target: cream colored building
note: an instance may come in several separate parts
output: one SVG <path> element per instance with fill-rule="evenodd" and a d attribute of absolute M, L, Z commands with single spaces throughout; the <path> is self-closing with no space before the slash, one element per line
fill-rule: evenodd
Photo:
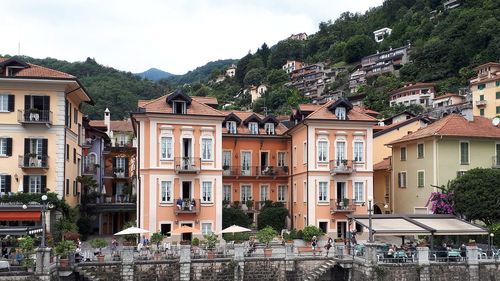
<path fill-rule="evenodd" d="M 479 66 L 475 69 L 477 72 L 477 77 L 470 81 L 470 87 L 473 97 L 473 115 L 482 116 L 488 118 L 493 118 L 496 116 L 500 116 L 500 63 L 491 62 Z"/>
<path fill-rule="evenodd" d="M 486 168 L 500 168 L 500 127 L 492 125 L 489 119 L 476 116 L 470 121 L 458 114 L 451 114 L 424 128 L 403 137 L 388 144 L 392 149 L 392 187 L 391 199 L 393 203 L 394 213 L 428 213 L 430 209 L 427 203 L 432 191 L 438 191 L 435 187 L 445 185 L 468 170 L 479 167 Z"/>

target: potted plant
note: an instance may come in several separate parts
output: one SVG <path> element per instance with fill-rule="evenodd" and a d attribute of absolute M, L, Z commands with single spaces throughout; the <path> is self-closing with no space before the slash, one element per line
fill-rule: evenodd
<path fill-rule="evenodd" d="M 200 244 L 200 242 L 198 238 L 196 237 L 192 239 L 192 246 L 198 247 Z"/>
<path fill-rule="evenodd" d="M 271 226 L 268 226 L 258 231 L 256 235 L 257 238 L 260 242 L 265 244 L 266 246 L 264 250 L 264 256 L 267 257 L 271 257 L 272 255 L 272 250 L 269 246 L 270 241 L 278 234 Z"/>
<path fill-rule="evenodd" d="M 74 241 L 68 240 L 62 240 L 56 245 L 55 250 L 59 258 L 60 267 L 68 267 L 69 263 L 68 256 L 69 258 L 69 253 L 70 253 L 76 249 L 76 247 Z"/>
<path fill-rule="evenodd" d="M 250 199 L 245 202 L 245 203 L 248 209 L 252 209 L 254 205 L 254 202 Z"/>
<path fill-rule="evenodd" d="M 96 249 L 98 248 L 99 250 L 97 257 L 99 262 L 104 262 L 104 256 L 102 253 L 102 248 L 106 247 L 107 246 L 107 242 L 104 239 L 98 238 L 91 240 L 90 243 L 91 246 Z"/>
<path fill-rule="evenodd" d="M 151 235 L 150 240 L 151 243 L 156 245 L 156 249 L 154 255 L 155 259 L 158 260 L 159 260 L 161 256 L 160 253 L 160 245 L 164 238 L 164 235 L 160 232 L 156 232 Z"/>
<path fill-rule="evenodd" d="M 130 234 L 122 236 L 124 240 L 123 245 L 126 246 L 135 246 L 137 242 L 137 235 L 135 234 Z M 134 227 L 136 226 L 136 222 L 134 221 L 129 221 L 124 225 L 123 229 L 129 228 L 130 227 Z"/>
<path fill-rule="evenodd" d="M 19 245 L 21 249 L 21 251 L 25 258 L 22 262 L 22 265 L 27 268 L 28 272 L 33 272 L 33 269 L 35 264 L 32 258 L 31 257 L 33 253 L 34 249 L 34 242 L 33 238 L 29 236 L 24 236 L 26 237 L 22 237 L 19 241 Z"/>
<path fill-rule="evenodd" d="M 215 256 L 214 251 L 213 251 L 215 248 L 217 240 L 217 236 L 213 233 L 206 235 L 204 235 L 206 250 L 207 248 L 207 258 L 209 259 L 213 259 Z"/>

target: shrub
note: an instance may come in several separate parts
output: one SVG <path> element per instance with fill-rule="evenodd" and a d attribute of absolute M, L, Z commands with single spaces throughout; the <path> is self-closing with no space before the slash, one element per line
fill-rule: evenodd
<path fill-rule="evenodd" d="M 303 233 L 303 231 L 302 230 L 298 230 L 297 232 L 296 239 L 303 239 L 304 238 Z"/>
<path fill-rule="evenodd" d="M 163 240 L 164 239 L 164 235 L 160 232 L 156 232 L 151 235 L 150 242 L 158 247 Z"/>
<path fill-rule="evenodd" d="M 270 226 L 268 226 L 258 231 L 256 235 L 257 239 L 262 243 L 265 243 L 267 248 L 269 246 L 269 242 L 278 234 L 276 230 Z"/>
<path fill-rule="evenodd" d="M 34 239 L 30 236 L 24 236 L 19 239 L 19 246 L 21 249 L 22 253 L 26 256 L 31 255 L 34 250 Z"/>
<path fill-rule="evenodd" d="M 91 234 L 92 228 L 90 219 L 86 216 L 83 216 L 79 218 L 76 223 L 82 240 L 86 240 L 89 235 Z"/>
<path fill-rule="evenodd" d="M 286 219 L 289 214 L 287 209 L 280 203 L 266 203 L 264 208 L 263 208 L 258 216 L 258 229 L 262 229 L 267 226 L 270 226 L 278 232 L 285 228 Z"/>
<path fill-rule="evenodd" d="M 207 249 L 214 249 L 216 245 L 217 240 L 217 236 L 213 233 L 206 235 L 204 235 L 204 244 L 206 245 Z"/>
<path fill-rule="evenodd" d="M 80 234 L 78 232 L 74 231 L 67 231 L 69 232 L 65 232 L 63 236 L 65 240 L 73 240 L 71 241 L 77 242 L 80 237 Z"/>
<path fill-rule="evenodd" d="M 75 244 L 73 241 L 69 240 L 63 240 L 56 244 L 55 251 L 58 256 L 63 259 L 68 258 L 69 253 L 75 250 L 76 248 Z"/>
<path fill-rule="evenodd" d="M 315 226 L 305 226 L 303 230 L 303 239 L 307 241 L 312 241 L 312 237 L 315 236 L 318 238 L 324 234 L 322 231 L 322 230 Z"/>
<path fill-rule="evenodd" d="M 103 248 L 107 246 L 107 242 L 104 239 L 98 238 L 91 240 L 90 243 L 91 246 L 96 249 L 98 248 L 99 250 L 99 252 L 101 252 Z"/>
<path fill-rule="evenodd" d="M 245 212 L 240 209 L 234 208 L 223 208 L 222 216 L 223 222 L 223 228 L 226 228 L 234 224 L 244 227 L 248 227 L 250 224 L 250 220 L 248 216 Z"/>
<path fill-rule="evenodd" d="M 192 239 L 192 244 L 191 242 L 192 246 L 199 246 L 200 242 L 198 238 L 196 237 Z"/>
<path fill-rule="evenodd" d="M 223 235 L 224 240 L 229 241 L 234 241 L 238 243 L 244 241 L 248 241 L 250 236 L 250 234 L 248 233 L 227 233 Z"/>

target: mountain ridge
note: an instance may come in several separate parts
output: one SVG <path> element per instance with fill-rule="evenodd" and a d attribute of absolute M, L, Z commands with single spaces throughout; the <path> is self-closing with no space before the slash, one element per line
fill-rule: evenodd
<path fill-rule="evenodd" d="M 169 72 L 153 67 L 143 72 L 137 73 L 134 74 L 144 79 L 148 79 L 154 81 L 156 81 L 170 77 L 176 75 Z"/>

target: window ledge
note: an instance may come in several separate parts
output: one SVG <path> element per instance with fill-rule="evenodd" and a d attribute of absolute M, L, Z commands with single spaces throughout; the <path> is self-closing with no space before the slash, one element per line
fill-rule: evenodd
<path fill-rule="evenodd" d="M 214 206 L 214 203 L 212 202 L 201 202 L 201 205 L 204 206 Z"/>
<path fill-rule="evenodd" d="M 324 202 L 320 201 L 322 202 L 317 202 L 317 205 L 324 206 L 326 206 L 330 204 L 329 202 Z"/>
<path fill-rule="evenodd" d="M 159 203 L 160 207 L 170 207 L 174 205 L 173 202 L 161 202 Z"/>
<path fill-rule="evenodd" d="M 0 158 L 7 158 L 12 156 L 4 155 L 0 155 Z"/>

